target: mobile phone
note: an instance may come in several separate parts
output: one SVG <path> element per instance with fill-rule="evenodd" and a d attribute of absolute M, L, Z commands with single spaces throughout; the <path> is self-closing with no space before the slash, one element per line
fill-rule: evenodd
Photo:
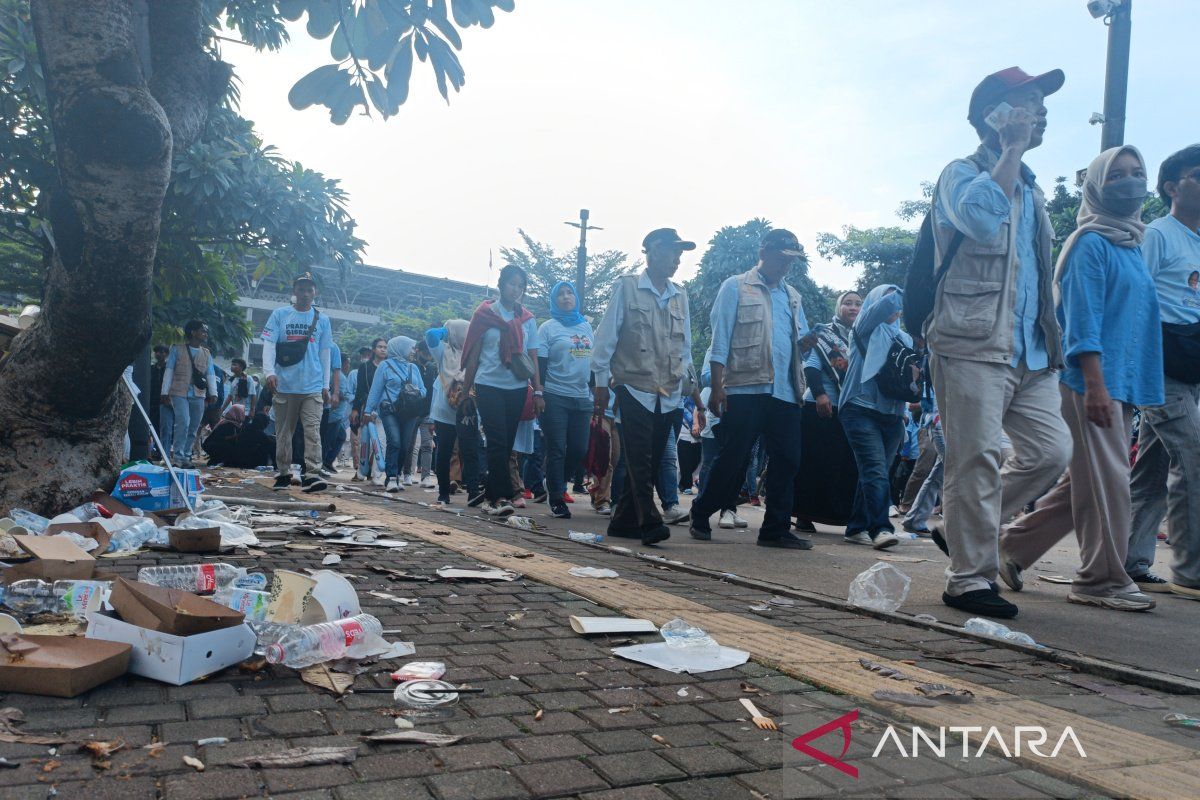
<path fill-rule="evenodd" d="M 999 122 L 1001 114 L 1006 114 L 1013 111 L 1013 107 L 1006 102 L 1001 101 L 996 107 L 985 119 L 986 124 L 994 130 L 999 131 Z"/>

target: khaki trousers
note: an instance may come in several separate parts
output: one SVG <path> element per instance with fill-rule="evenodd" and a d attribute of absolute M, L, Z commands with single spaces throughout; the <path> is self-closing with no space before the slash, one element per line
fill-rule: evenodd
<path fill-rule="evenodd" d="M 321 465 L 320 425 L 323 407 L 322 393 L 308 394 L 276 393 L 273 400 L 276 432 L 276 461 L 278 474 L 289 474 L 292 461 L 292 437 L 297 424 L 302 425 L 304 438 L 305 474 L 316 476 Z"/>
<path fill-rule="evenodd" d="M 1019 518 L 1002 532 L 1000 546 L 1002 552 L 1024 569 L 1029 568 L 1074 529 L 1079 544 L 1082 564 L 1073 582 L 1073 589 L 1092 595 L 1108 596 L 1138 590 L 1124 568 L 1128 548 L 1131 516 L 1129 451 L 1132 426 L 1132 407 L 1113 401 L 1112 406 L 1114 425 L 1103 429 L 1088 421 L 1083 396 L 1062 384 L 1062 411 L 1075 443 L 1068 471 L 1049 493 L 1039 500 L 1033 512 Z"/>
<path fill-rule="evenodd" d="M 952 562 L 947 570 L 947 594 L 956 595 L 986 588 L 999 577 L 998 540 L 1001 522 L 1011 518 L 1063 473 L 1071 456 L 1071 435 L 1061 415 L 1058 374 L 1051 370 L 1030 371 L 1026 368 L 935 355 L 930 361 L 945 442 L 943 498 L 944 531 Z M 1001 433 L 1007 433 L 1015 451 L 1012 458 L 1001 458 Z"/>

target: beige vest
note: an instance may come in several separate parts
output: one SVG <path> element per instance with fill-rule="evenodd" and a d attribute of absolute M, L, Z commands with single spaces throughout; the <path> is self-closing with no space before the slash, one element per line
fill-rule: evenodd
<path fill-rule="evenodd" d="M 686 292 L 681 289 L 669 300 L 665 308 L 660 308 L 653 292 L 638 288 L 639 275 L 629 275 L 618 278 L 617 291 L 622 293 L 624 301 L 624 314 L 618 336 L 617 346 L 609 365 L 614 383 L 666 397 L 678 390 L 684 369 L 683 348 L 686 326 L 690 324 Z"/>
<path fill-rule="evenodd" d="M 183 397 L 190 396 L 189 390 L 192 386 L 191 381 L 191 368 L 193 360 L 189 358 L 189 350 L 186 344 L 173 345 L 177 350 L 176 361 L 172 377 L 169 395 Z M 202 373 L 207 374 L 210 353 L 208 349 L 201 347 L 199 355 L 194 357 L 195 368 Z M 207 394 L 207 389 L 203 392 Z"/>
<path fill-rule="evenodd" d="M 724 386 L 731 387 L 774 383 L 775 378 L 772 356 L 773 324 L 770 291 L 756 267 L 737 277 L 738 303 L 724 374 Z M 793 341 L 790 376 L 797 403 L 801 402 L 806 385 L 803 372 L 803 355 L 798 342 L 800 335 L 797 319 L 801 306 L 800 294 L 791 286 L 783 283 L 788 299 Z"/>
<path fill-rule="evenodd" d="M 933 310 L 926 322 L 924 331 L 930 351 L 942 356 L 994 363 L 1011 363 L 1014 347 L 1014 316 L 1017 291 L 1018 265 L 1016 241 L 1022 210 L 1023 193 L 1018 192 L 1013 201 L 1009 219 L 989 242 L 981 242 L 965 237 L 936 293 Z M 1046 211 L 1044 193 L 1034 184 L 1033 192 L 1037 225 L 1036 242 L 1039 278 L 1039 324 L 1043 330 L 1050 368 L 1061 368 L 1063 363 L 1060 328 L 1056 319 L 1053 295 L 1052 224 Z M 939 265 L 954 236 L 953 228 L 935 224 L 935 265 Z M 998 158 L 982 145 L 976 155 L 990 170 Z"/>

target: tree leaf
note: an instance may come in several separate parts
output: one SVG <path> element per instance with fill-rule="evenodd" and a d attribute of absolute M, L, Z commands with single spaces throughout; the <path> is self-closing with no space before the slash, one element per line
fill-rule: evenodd
<path fill-rule="evenodd" d="M 337 84 L 341 71 L 337 64 L 328 64 L 317 68 L 303 77 L 293 86 L 288 95 L 289 102 L 296 110 L 302 110 L 314 104 L 324 103 L 324 99 L 330 90 Z"/>
<path fill-rule="evenodd" d="M 392 102 L 397 108 L 405 102 L 408 96 L 413 63 L 413 35 L 400 39 L 385 69 L 385 76 L 389 96 Z"/>
<path fill-rule="evenodd" d="M 323 39 L 331 33 L 339 22 L 338 13 L 338 5 L 342 6 L 343 14 L 348 10 L 346 0 L 310 0 L 308 7 L 308 22 L 306 27 L 310 36 L 317 39 Z"/>
<path fill-rule="evenodd" d="M 308 0 L 278 0 L 278 6 L 280 14 L 283 18 L 289 21 L 294 21 L 299 19 L 307 9 Z"/>

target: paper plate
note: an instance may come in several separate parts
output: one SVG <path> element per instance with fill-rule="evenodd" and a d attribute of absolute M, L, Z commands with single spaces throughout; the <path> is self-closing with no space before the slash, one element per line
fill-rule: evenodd
<path fill-rule="evenodd" d="M 339 573 L 327 570 L 313 572 L 311 577 L 317 581 L 305 606 L 301 624 L 312 624 L 346 618 L 362 613 L 358 597 L 353 585 Z"/>

